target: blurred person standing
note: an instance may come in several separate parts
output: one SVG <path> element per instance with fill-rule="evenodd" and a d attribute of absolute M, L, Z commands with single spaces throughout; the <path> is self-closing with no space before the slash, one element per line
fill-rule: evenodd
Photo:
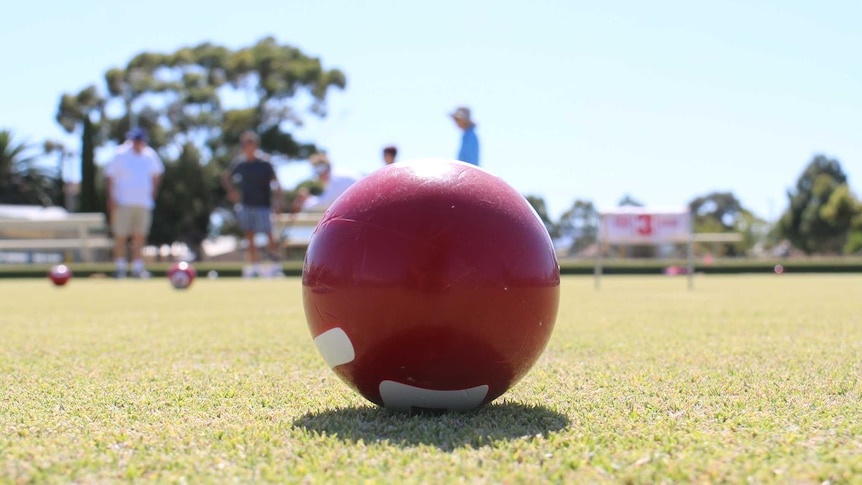
<path fill-rule="evenodd" d="M 321 152 L 313 155 L 309 160 L 312 165 L 317 179 L 324 189 L 318 196 L 311 195 L 307 188 L 302 187 L 298 192 L 294 203 L 293 212 L 325 212 L 334 201 L 352 185 L 358 181 L 358 177 L 345 173 L 333 170 L 331 162 L 325 153 Z"/>
<path fill-rule="evenodd" d="M 476 125 L 471 118 L 471 112 L 469 108 L 464 106 L 458 108 L 450 115 L 456 124 L 463 132 L 457 159 L 464 162 L 479 166 L 479 142 L 475 130 Z"/>
<path fill-rule="evenodd" d="M 398 150 L 396 146 L 391 145 L 384 148 L 382 154 L 385 165 L 390 165 L 396 162 L 396 159 Z"/>
<path fill-rule="evenodd" d="M 239 137 L 241 154 L 228 169 L 223 172 L 221 180 L 230 201 L 234 203 L 240 227 L 247 245 L 247 264 L 243 269 L 243 277 L 266 276 L 276 276 L 283 274 L 279 260 L 278 247 L 273 232 L 271 218 L 272 214 L 280 212 L 282 196 L 282 190 L 273 166 L 267 154 L 259 150 L 259 136 L 251 131 L 246 131 Z M 255 241 L 255 236 L 263 232 L 267 237 L 267 254 L 274 264 L 266 272 L 261 268 L 259 251 Z"/>
<path fill-rule="evenodd" d="M 145 279 L 151 275 L 145 268 L 142 251 L 149 233 L 156 196 L 164 170 L 164 165 L 156 151 L 149 146 L 146 132 L 142 129 L 136 128 L 128 133 L 126 142 L 119 146 L 112 160 L 106 167 L 106 184 L 108 212 L 111 228 L 114 238 L 114 254 L 117 278 L 125 278 L 128 270 L 127 243 L 131 239 L 132 276 Z"/>

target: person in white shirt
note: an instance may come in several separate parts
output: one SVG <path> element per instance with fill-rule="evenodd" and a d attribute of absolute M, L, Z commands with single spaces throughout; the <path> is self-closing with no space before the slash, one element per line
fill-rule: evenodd
<path fill-rule="evenodd" d="M 147 144 L 148 140 L 145 130 L 136 129 L 129 132 L 127 141 L 119 147 L 113 159 L 106 167 L 108 211 L 112 231 L 114 238 L 114 254 L 117 278 L 125 278 L 128 268 L 128 261 L 126 257 L 127 240 L 131 238 L 132 275 L 145 279 L 150 274 L 146 271 L 142 255 L 142 249 L 149 233 L 156 196 L 164 169 L 164 165 L 158 154 Z"/>
<path fill-rule="evenodd" d="M 328 157 L 323 153 L 314 154 L 310 159 L 318 180 L 324 188 L 319 196 L 310 195 L 309 191 L 304 187 L 299 190 L 294 202 L 293 212 L 325 212 L 339 196 L 359 179 L 349 174 L 334 171 Z"/>

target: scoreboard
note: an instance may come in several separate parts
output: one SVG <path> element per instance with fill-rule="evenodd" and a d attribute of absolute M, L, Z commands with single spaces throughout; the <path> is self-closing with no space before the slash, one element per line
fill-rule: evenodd
<path fill-rule="evenodd" d="M 604 211 L 600 213 L 600 240 L 604 243 L 634 245 L 652 245 L 666 243 L 686 243 L 691 236 L 691 218 L 688 209 L 657 210 L 646 208 L 633 208 L 625 207 L 610 211 Z"/>

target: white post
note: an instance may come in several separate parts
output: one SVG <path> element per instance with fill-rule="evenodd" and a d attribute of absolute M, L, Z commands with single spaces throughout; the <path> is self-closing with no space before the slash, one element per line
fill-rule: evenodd
<path fill-rule="evenodd" d="M 688 289 L 691 290 L 693 289 L 693 282 L 695 265 L 694 264 L 693 241 L 693 233 L 694 227 L 693 215 L 689 212 L 689 231 L 687 243 L 688 269 L 687 273 L 688 279 Z"/>
<path fill-rule="evenodd" d="M 602 270 L 602 240 L 601 233 L 602 235 L 603 221 L 601 215 L 599 215 L 598 226 L 595 243 L 596 245 L 596 252 L 594 272 L 594 287 L 597 291 L 600 287 L 600 281 Z"/>
<path fill-rule="evenodd" d="M 687 273 L 688 279 L 688 289 L 691 290 L 693 289 L 694 268 L 695 268 L 694 262 L 693 251 L 693 243 L 690 239 L 687 244 L 688 250 L 688 269 Z"/>

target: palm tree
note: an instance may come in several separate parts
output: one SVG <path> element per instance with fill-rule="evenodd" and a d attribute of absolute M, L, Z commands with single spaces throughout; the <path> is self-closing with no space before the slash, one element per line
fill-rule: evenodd
<path fill-rule="evenodd" d="M 13 204 L 36 204 L 48 206 L 53 205 L 53 199 L 59 194 L 55 194 L 56 186 L 52 178 L 36 165 L 37 157 L 33 152 L 33 146 L 25 142 L 16 141 L 12 132 L 8 130 L 0 130 L 0 203 Z"/>

